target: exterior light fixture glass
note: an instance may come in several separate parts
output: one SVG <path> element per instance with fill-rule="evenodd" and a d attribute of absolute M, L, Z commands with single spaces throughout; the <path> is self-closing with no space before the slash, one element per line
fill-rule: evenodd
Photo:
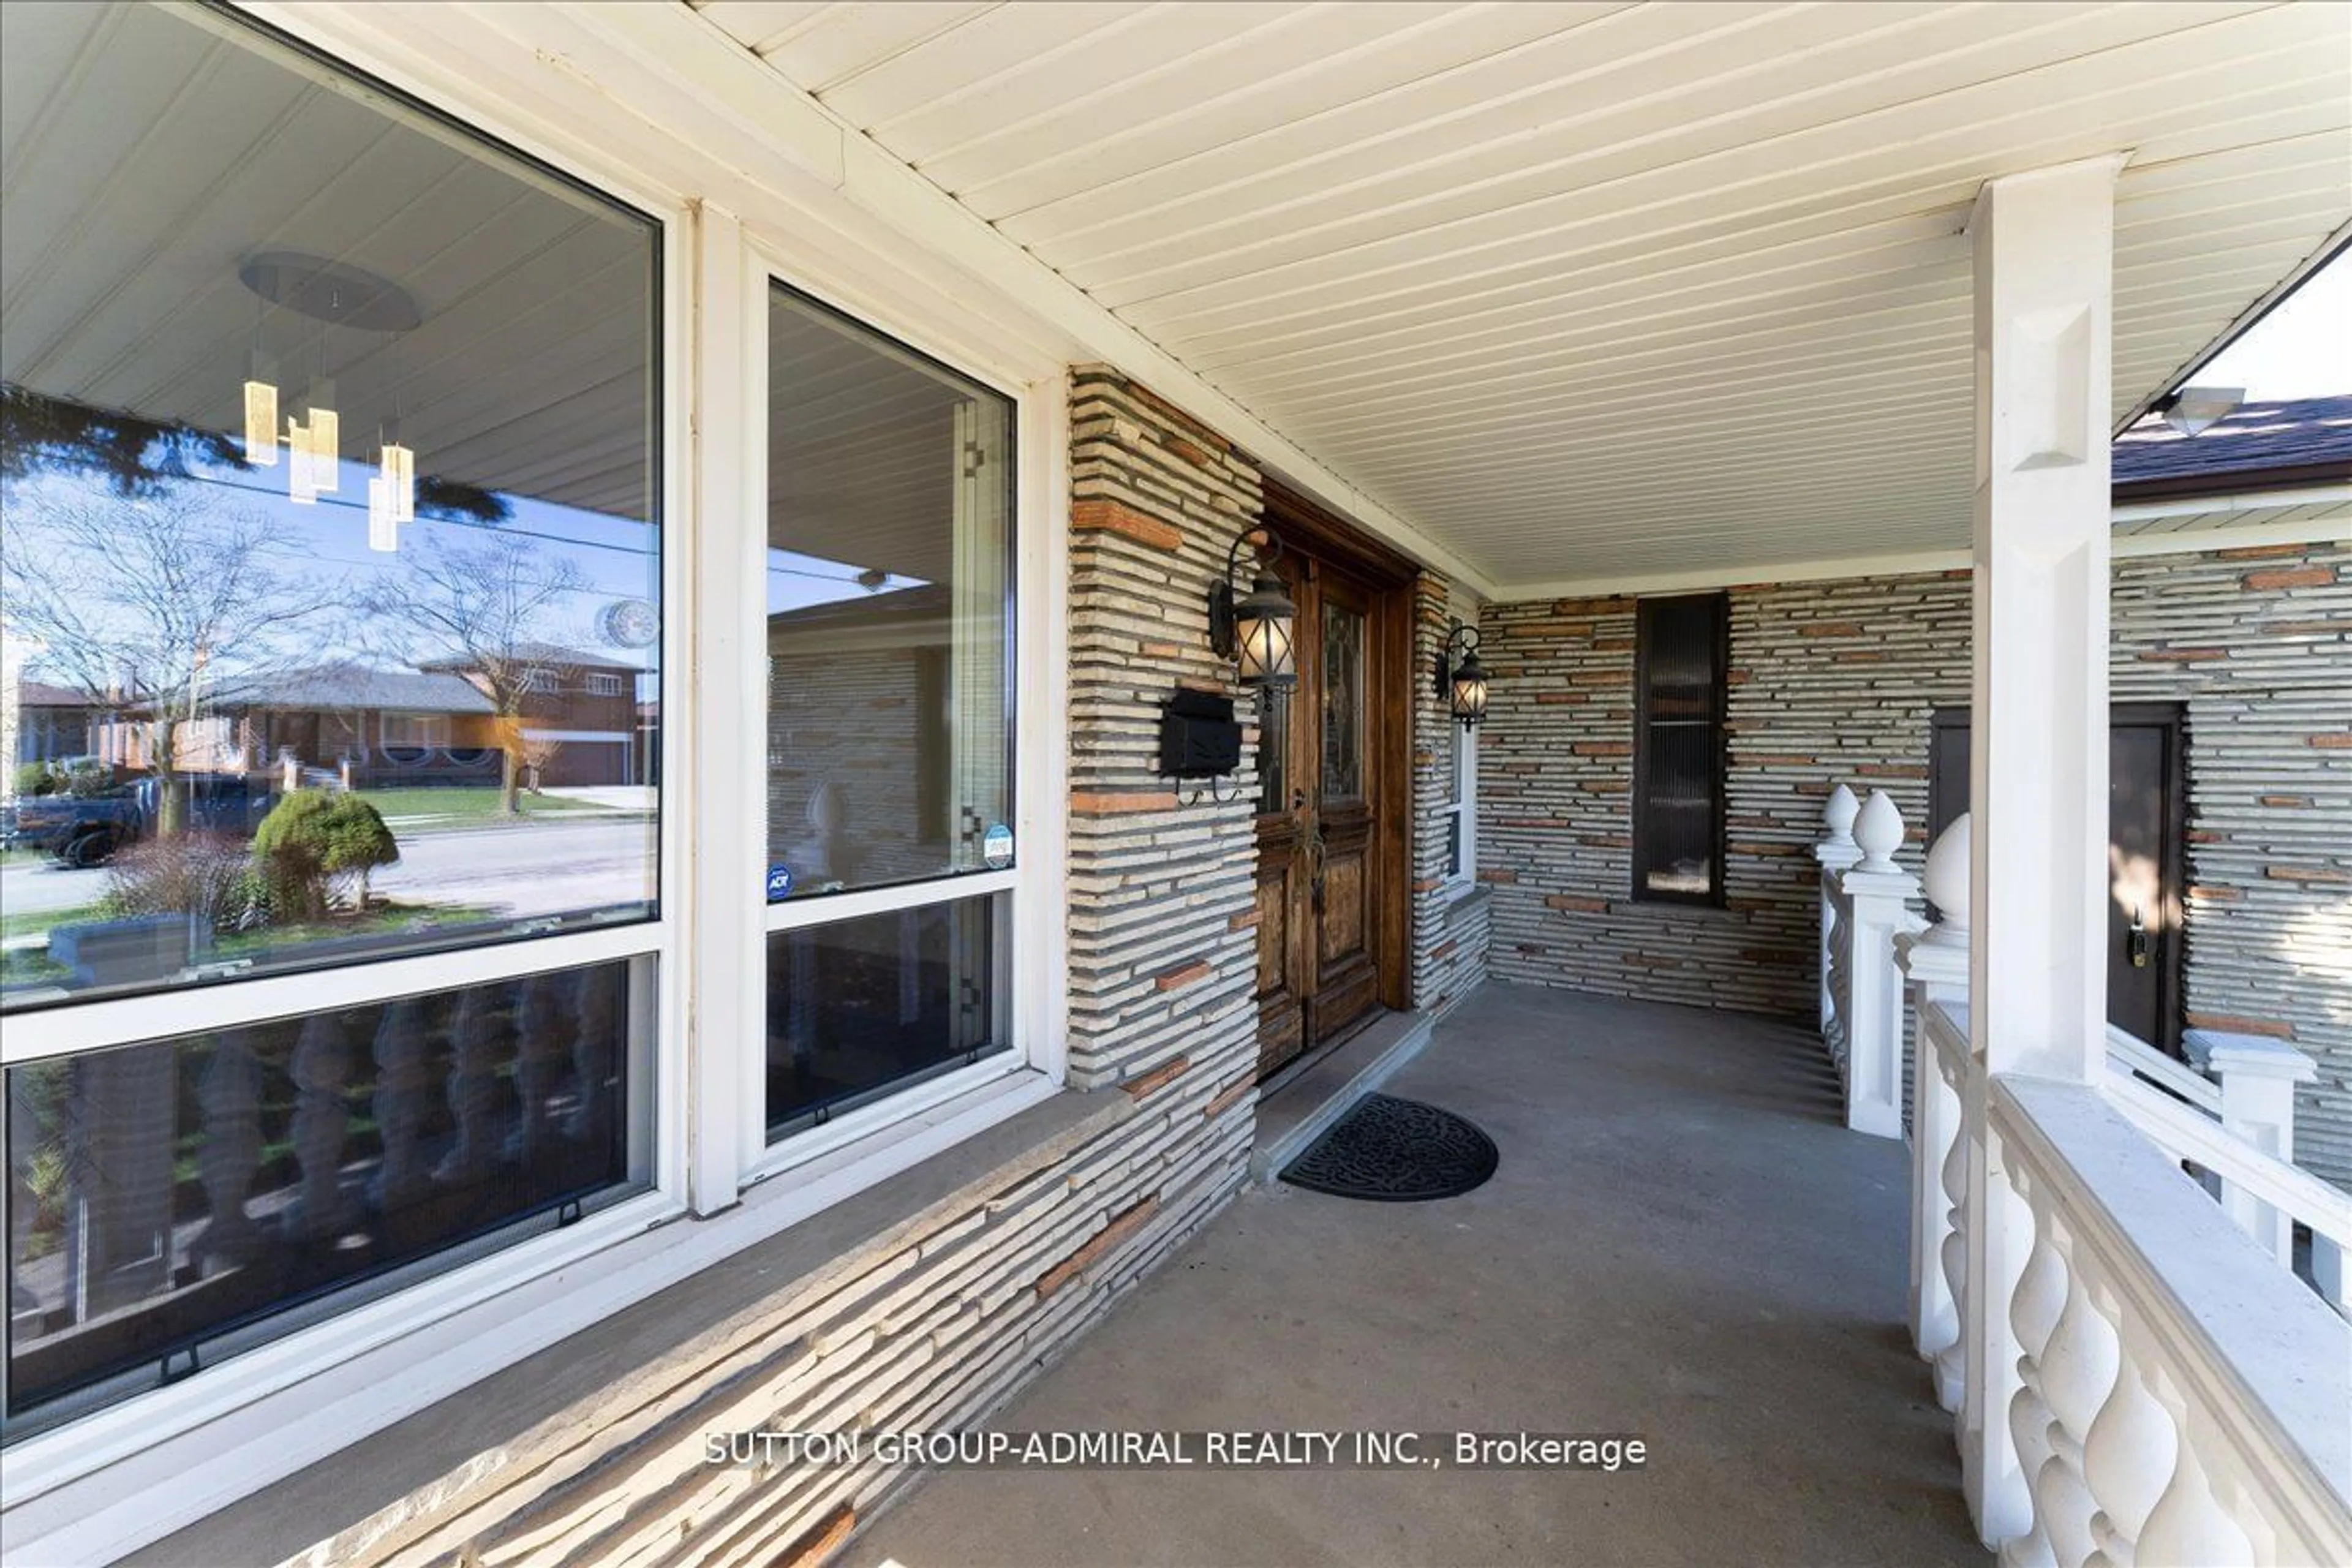
<path fill-rule="evenodd" d="M 1448 634 L 1436 657 L 1433 687 L 1435 694 L 1448 701 L 1451 715 L 1467 730 L 1481 722 L 1487 713 L 1489 680 L 1477 654 L 1478 632 L 1457 619 L 1451 622 Z M 1455 654 L 1457 648 L 1462 651 L 1457 663 Z"/>
<path fill-rule="evenodd" d="M 1209 610 L 1211 645 L 1219 655 L 1237 661 L 1241 685 L 1256 689 L 1287 689 L 1296 683 L 1295 632 L 1297 611 L 1273 565 L 1282 553 L 1281 542 L 1266 529 L 1245 530 L 1233 543 L 1223 574 L 1211 592 Z M 1264 541 L 1251 590 L 1237 599 L 1232 583 L 1243 546 L 1255 536 Z"/>
<path fill-rule="evenodd" d="M 2160 402 L 2158 407 L 2167 426 L 2182 436 L 2194 437 L 2234 413 L 2244 401 L 2244 388 L 2200 387 L 2181 387 Z"/>

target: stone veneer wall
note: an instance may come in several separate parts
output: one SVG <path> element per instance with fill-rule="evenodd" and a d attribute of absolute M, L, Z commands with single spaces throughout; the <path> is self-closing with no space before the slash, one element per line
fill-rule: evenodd
<path fill-rule="evenodd" d="M 1424 571 L 1414 583 L 1412 650 L 1409 686 L 1412 700 L 1412 996 L 1416 1009 L 1438 1016 L 1447 1012 L 1486 977 L 1491 898 L 1483 885 L 1465 898 L 1444 887 L 1449 825 L 1444 814 L 1450 789 L 1451 705 L 1435 691 L 1431 677 L 1453 616 L 1447 580 Z"/>
<path fill-rule="evenodd" d="M 740 1308 L 698 1332 L 679 1326 L 696 1309 L 664 1295 L 509 1371 L 520 1408 L 544 1406 L 547 1385 L 593 1387 L 520 1434 L 320 1542 L 306 1557 L 318 1565 L 462 1563 L 487 1568 L 553 1561 L 814 1563 L 831 1554 L 909 1476 L 899 1470 L 704 1465 L 706 1436 L 751 1431 L 947 1430 L 973 1424 L 1011 1394 L 1234 1194 L 1245 1180 L 1255 1108 L 1254 771 L 1231 804 L 1185 803 L 1155 771 L 1159 706 L 1178 684 L 1229 691 L 1230 668 L 1206 647 L 1205 595 L 1236 531 L 1260 515 L 1258 472 L 1225 441 L 1112 373 L 1087 369 L 1073 384 L 1073 535 L 1069 567 L 1071 784 L 1069 1080 L 1099 1104 L 1057 1103 L 1063 1130 L 1000 1161 L 996 1131 L 938 1158 L 980 1174 L 894 1178 L 948 1194 L 856 1244 L 824 1245 L 874 1199 L 863 1195 L 750 1251 L 710 1273 L 774 1272 Z M 305 1489 L 335 1497 L 338 1468 L 415 1469 L 397 1426 L 228 1511 L 269 1508 Z M 223 1514 L 153 1548 L 157 1562 L 218 1561 L 238 1527 Z M 797 1263 L 760 1264 L 764 1248 L 798 1245 Z M 610 1374 L 579 1379 L 583 1359 Z"/>
<path fill-rule="evenodd" d="M 1634 601 L 1626 597 L 1495 604 L 1481 617 L 1494 691 L 1480 758 L 1480 877 L 1495 888 L 1490 971 L 1502 979 L 1793 1016 L 1811 1014 L 1817 882 L 1806 850 L 1817 836 L 1821 798 L 1839 781 L 1889 790 L 1913 830 L 1902 858 L 1917 870 L 1926 816 L 1929 714 L 1969 701 L 1969 587 L 1966 572 L 1731 589 L 1725 908 L 1638 903 L 1629 898 Z M 2298 1042 L 2322 1060 L 2322 1080 L 2301 1101 L 2298 1140 L 2306 1164 L 2339 1180 L 2352 1179 L 2352 546 L 2318 543 L 2118 561 L 2113 599 L 2113 700 L 2183 701 L 2188 708 L 2190 813 L 2185 987 L 2190 1025 L 2261 1033 Z"/>

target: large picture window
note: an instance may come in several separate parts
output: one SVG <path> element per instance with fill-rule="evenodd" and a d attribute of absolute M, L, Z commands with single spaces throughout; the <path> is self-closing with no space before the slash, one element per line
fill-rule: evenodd
<path fill-rule="evenodd" d="M 889 1088 L 1007 1047 L 1003 900 L 974 893 L 973 878 L 1003 878 L 1013 866 L 1012 400 L 780 285 L 769 300 L 767 826 L 769 936 L 767 1124 L 772 1139 Z M 828 915 L 826 900 L 895 889 L 889 912 Z"/>
<path fill-rule="evenodd" d="M 218 8 L 94 4 L 0 6 L 0 160 L 7 283 L 0 311 L 0 710 L 40 694 L 49 744 L 6 775 L 0 912 L 0 1066 L 6 1129 L 6 1437 L 196 1372 L 325 1314 L 646 1190 L 656 1172 L 653 1056 L 667 987 L 658 878 L 663 616 L 663 225 Z"/>
<path fill-rule="evenodd" d="M 1716 904 L 1722 897 L 1724 730 L 1727 603 L 1721 594 L 1641 600 L 1637 608 L 1637 701 L 1633 809 L 1633 897 L 1639 900 Z"/>
<path fill-rule="evenodd" d="M 656 444 L 659 226 L 215 11 L 143 5 L 7 6 L 4 54 L 39 79 L 7 78 L 7 285 L 0 352 L 0 628 L 8 681 L 72 695 L 80 744 L 42 768 L 11 773 L 10 849 L 0 868 L 0 1008 L 18 1009 L 245 977 L 279 969 L 648 918 L 656 906 L 656 799 L 638 768 L 633 718 L 582 722 L 584 668 L 626 684 L 657 723 L 661 584 Z"/>

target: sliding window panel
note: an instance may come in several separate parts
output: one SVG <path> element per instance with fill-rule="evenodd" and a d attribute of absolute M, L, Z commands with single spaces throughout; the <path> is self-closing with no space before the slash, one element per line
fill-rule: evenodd
<path fill-rule="evenodd" d="M 660 310 L 661 224 L 217 8 L 96 5 L 0 7 L 0 58 L 76 60 L 75 69 L 10 97 L 42 105 L 5 156 L 6 291 L 0 308 L 0 710 L 37 714 L 47 742 L 37 765 L 12 776 L 11 853 L 0 867 L 0 1008 L 26 1009 L 650 919 L 656 915 L 662 600 Z"/>
<path fill-rule="evenodd" d="M 771 1141 L 933 1076 L 1009 1049 L 1008 894 L 930 903 L 772 933 L 768 944 L 766 1106 Z"/>
<path fill-rule="evenodd" d="M 175 1378 L 341 1309 L 649 1186 L 656 961 L 638 957 L 34 1062 L 7 1068 L 6 1426 L 10 1437 Z"/>
<path fill-rule="evenodd" d="M 1007 398 L 779 284 L 770 295 L 768 357 L 768 896 L 772 902 L 1003 868 L 1012 863 L 1013 405 Z"/>

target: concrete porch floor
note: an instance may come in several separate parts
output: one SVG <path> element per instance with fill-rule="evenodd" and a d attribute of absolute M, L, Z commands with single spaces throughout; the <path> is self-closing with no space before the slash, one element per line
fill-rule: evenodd
<path fill-rule="evenodd" d="M 1500 1145 L 1501 1169 L 1485 1187 L 1455 1200 L 1413 1205 L 1355 1203 L 1281 1186 L 1248 1191 L 991 1424 L 1000 1429 L 1370 1429 L 1627 1432 L 1650 1440 L 1649 1469 L 1615 1475 L 1483 1471 L 948 1472 L 927 1479 L 851 1546 L 845 1562 L 911 1567 L 1528 1563 L 1984 1564 L 1959 1493 L 1957 1453 L 1905 1329 L 1906 1155 L 1902 1145 L 1843 1131 L 1832 1068 L 1810 1033 L 1753 1017 L 1489 984 L 1441 1025 L 1429 1049 L 1383 1088 L 1468 1114 Z"/>

